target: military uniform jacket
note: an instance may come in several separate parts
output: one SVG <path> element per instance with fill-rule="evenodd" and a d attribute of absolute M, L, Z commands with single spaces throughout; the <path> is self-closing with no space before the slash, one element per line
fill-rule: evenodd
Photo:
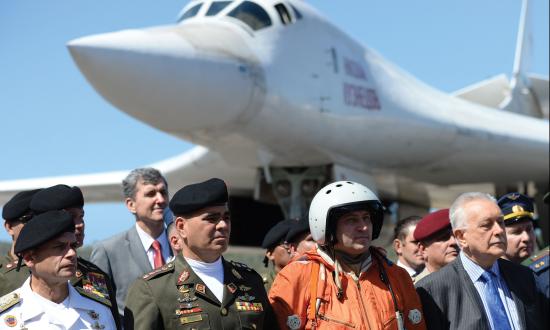
<path fill-rule="evenodd" d="M 145 275 L 134 283 L 128 292 L 124 317 L 124 329 L 213 329 L 217 330 L 226 329 L 276 329 L 276 321 L 266 295 L 261 278 L 255 271 L 240 263 L 228 262 L 222 258 L 224 273 L 224 284 L 223 301 L 219 302 L 216 297 L 187 263 L 182 255 L 178 255 L 175 260 Z"/>
<path fill-rule="evenodd" d="M 103 305 L 80 289 L 68 285 L 69 295 L 66 300 L 59 304 L 57 304 L 42 297 L 32 291 L 30 285 L 30 278 L 20 288 L 0 298 L 0 330 L 7 329 L 99 329 L 107 330 L 116 328 L 110 309 L 107 306 Z"/>
<path fill-rule="evenodd" d="M 19 271 L 16 270 L 17 266 L 17 261 L 13 261 L 9 255 L 6 255 L 1 258 L 0 263 L 0 296 L 2 296 L 13 291 L 21 286 L 30 275 L 28 267 L 23 263 L 22 263 Z"/>
<path fill-rule="evenodd" d="M 110 308 L 118 330 L 120 327 L 120 318 L 116 301 L 116 292 L 109 276 L 94 264 L 78 256 L 77 261 L 77 269 L 75 275 L 70 281 L 72 286 L 76 288 L 80 288 L 85 291 L 93 295 L 96 299 L 100 299 L 102 303 Z"/>
<path fill-rule="evenodd" d="M 536 254 L 525 260 L 522 264 L 530 268 L 536 275 L 536 283 L 538 287 L 545 295 L 547 299 L 550 297 L 550 265 L 549 246 L 540 251 Z"/>

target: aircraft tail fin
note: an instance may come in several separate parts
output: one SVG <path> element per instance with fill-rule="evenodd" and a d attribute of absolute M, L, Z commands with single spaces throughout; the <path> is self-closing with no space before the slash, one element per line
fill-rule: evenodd
<path fill-rule="evenodd" d="M 532 35 L 529 0 L 524 0 L 522 6 L 518 31 L 514 63 L 511 80 L 508 80 L 504 74 L 501 74 L 466 87 L 453 93 L 455 96 L 486 106 L 539 118 L 549 118 L 548 99 L 549 93 L 548 78 L 526 73 L 530 70 L 530 63 L 532 52 Z"/>

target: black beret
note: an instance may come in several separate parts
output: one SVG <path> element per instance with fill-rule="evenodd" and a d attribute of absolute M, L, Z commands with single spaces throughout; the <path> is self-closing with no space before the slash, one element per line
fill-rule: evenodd
<path fill-rule="evenodd" d="M 170 210 L 176 215 L 185 215 L 209 206 L 219 205 L 227 203 L 228 199 L 228 193 L 226 183 L 222 180 L 215 177 L 204 182 L 187 185 L 176 192 L 170 201 L 169 206 Z"/>
<path fill-rule="evenodd" d="M 83 195 L 81 189 L 78 187 L 71 187 L 61 184 L 59 184 L 51 187 L 46 188 L 34 195 L 30 205 L 31 210 L 36 214 L 38 214 L 53 210 L 60 210 L 75 207 L 83 207 L 84 203 Z"/>
<path fill-rule="evenodd" d="M 303 233 L 309 233 L 310 231 L 309 222 L 307 218 L 301 218 L 297 221 L 295 221 L 295 223 L 289 230 L 285 240 L 288 242 L 293 242 L 294 239 L 299 235 Z"/>
<path fill-rule="evenodd" d="M 520 221 L 527 220 L 534 220 L 535 216 L 534 209 L 534 204 L 532 200 L 527 196 L 516 192 L 514 193 L 509 193 L 503 196 L 498 200 L 498 204 L 503 214 L 505 226 L 513 224 Z"/>
<path fill-rule="evenodd" d="M 65 232 L 74 232 L 74 222 L 71 214 L 66 211 L 61 210 L 61 211 L 56 210 L 54 211 L 49 211 L 33 217 L 22 229 L 15 244 L 14 253 L 17 255 L 27 250 L 40 245 L 56 237 Z"/>
<path fill-rule="evenodd" d="M 276 224 L 267 232 L 262 243 L 262 248 L 266 249 L 270 249 L 275 247 L 280 244 L 286 241 L 286 237 L 289 231 L 293 225 L 297 224 L 297 220 L 282 220 Z"/>
<path fill-rule="evenodd" d="M 12 221 L 16 220 L 30 212 L 30 204 L 32 199 L 34 195 L 42 189 L 34 189 L 36 190 L 24 191 L 20 192 L 15 195 L 3 206 L 2 213 L 2 217 L 7 221 Z"/>

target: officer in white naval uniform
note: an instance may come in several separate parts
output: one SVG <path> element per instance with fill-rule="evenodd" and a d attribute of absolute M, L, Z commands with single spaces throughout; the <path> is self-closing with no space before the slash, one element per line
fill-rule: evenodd
<path fill-rule="evenodd" d="M 74 234 L 74 223 L 70 214 L 65 211 L 50 211 L 34 217 L 28 222 L 22 230 L 17 240 L 14 251 L 19 258 L 19 262 L 25 260 L 31 271 L 31 275 L 20 288 L 0 298 L 0 329 L 117 329 L 106 300 L 80 288 L 73 288 L 69 283 L 76 270 L 76 238 Z"/>

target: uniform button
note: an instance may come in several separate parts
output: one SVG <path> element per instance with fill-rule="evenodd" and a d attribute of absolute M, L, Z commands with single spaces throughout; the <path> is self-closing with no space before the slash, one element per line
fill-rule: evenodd
<path fill-rule="evenodd" d="M 227 309 L 226 308 L 222 308 L 221 310 L 221 314 L 222 316 L 226 316 L 228 313 Z"/>

